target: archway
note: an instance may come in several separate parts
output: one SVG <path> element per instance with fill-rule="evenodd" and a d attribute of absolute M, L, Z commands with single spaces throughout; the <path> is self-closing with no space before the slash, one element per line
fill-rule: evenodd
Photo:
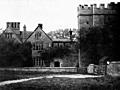
<path fill-rule="evenodd" d="M 59 61 L 55 61 L 54 63 L 54 67 L 60 67 L 60 62 Z"/>

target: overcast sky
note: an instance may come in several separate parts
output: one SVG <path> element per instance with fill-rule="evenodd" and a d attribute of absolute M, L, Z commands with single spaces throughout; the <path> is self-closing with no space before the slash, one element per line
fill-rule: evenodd
<path fill-rule="evenodd" d="M 52 31 L 57 29 L 74 28 L 78 28 L 77 19 L 77 6 L 80 4 L 89 4 L 98 3 L 96 4 L 102 3 L 115 2 L 120 1 L 118 0 L 0 0 L 0 28 L 5 29 L 6 27 L 6 22 L 12 22 L 16 21 L 17 22 L 21 22 L 21 30 L 23 30 L 23 25 L 25 24 L 27 26 L 27 30 L 30 31 L 32 31 L 37 27 L 38 23 L 42 23 L 43 25 L 43 30 L 46 32 Z"/>

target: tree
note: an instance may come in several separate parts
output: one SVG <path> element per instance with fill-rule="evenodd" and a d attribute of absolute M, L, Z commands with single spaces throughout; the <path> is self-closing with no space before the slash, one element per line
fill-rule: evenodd
<path fill-rule="evenodd" d="M 48 49 L 47 49 L 43 52 L 41 56 L 42 56 L 42 58 L 44 61 L 47 67 L 48 65 L 49 67 L 50 62 L 54 61 L 54 58 L 61 58 L 61 59 L 65 57 L 70 55 L 71 51 L 68 47 L 52 47 Z"/>
<path fill-rule="evenodd" d="M 62 30 L 64 29 L 60 29 L 58 30 L 49 32 L 48 35 L 52 38 L 65 39 L 70 39 L 70 32 L 69 34 L 70 29 L 66 29 Z M 72 29 L 73 34 L 72 32 L 72 37 L 74 40 L 76 33 L 76 29 Z"/>
<path fill-rule="evenodd" d="M 30 42 L 26 42 L 22 44 L 21 45 L 18 51 L 19 52 L 21 56 L 23 61 L 24 61 L 23 66 L 27 67 L 32 66 L 33 66 L 32 57 L 32 50 L 31 49 L 32 47 Z"/>
<path fill-rule="evenodd" d="M 87 65 L 91 63 L 98 64 L 99 64 L 99 59 L 103 57 L 103 56 L 107 56 L 112 57 L 113 55 L 113 51 L 112 53 L 113 47 L 113 40 L 114 42 L 113 38 L 114 39 L 113 35 L 112 30 L 109 29 L 111 28 L 106 27 L 108 28 L 104 27 L 92 27 L 88 29 L 84 28 L 83 28 L 78 32 L 79 34 L 78 41 L 78 45 L 81 51 L 80 50 L 81 54 L 81 62 L 85 65 Z"/>
<path fill-rule="evenodd" d="M 27 43 L 21 44 L 16 42 L 12 39 L 9 40 L 3 37 L 0 37 L 0 66 L 3 67 L 16 67 L 27 66 L 31 65 L 29 64 L 31 61 L 31 51 L 30 47 L 31 48 L 29 43 Z"/>

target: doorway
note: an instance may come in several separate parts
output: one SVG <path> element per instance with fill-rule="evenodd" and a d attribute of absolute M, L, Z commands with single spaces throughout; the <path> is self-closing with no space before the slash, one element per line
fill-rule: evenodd
<path fill-rule="evenodd" d="M 60 62 L 59 61 L 55 61 L 54 63 L 54 67 L 60 67 Z"/>

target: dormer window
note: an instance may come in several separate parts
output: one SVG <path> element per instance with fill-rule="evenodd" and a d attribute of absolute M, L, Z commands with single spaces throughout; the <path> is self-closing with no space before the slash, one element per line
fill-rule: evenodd
<path fill-rule="evenodd" d="M 87 24 L 89 24 L 88 20 L 86 23 Z"/>

